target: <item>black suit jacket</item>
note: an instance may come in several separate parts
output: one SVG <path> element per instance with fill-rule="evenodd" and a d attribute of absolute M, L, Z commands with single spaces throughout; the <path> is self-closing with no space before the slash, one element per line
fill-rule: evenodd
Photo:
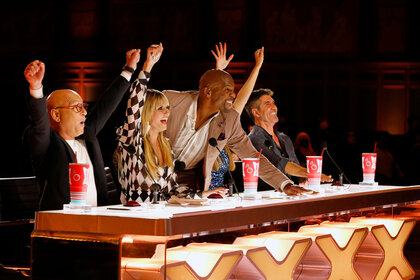
<path fill-rule="evenodd" d="M 48 114 L 46 104 L 46 97 L 38 99 L 30 97 L 29 101 L 30 123 L 24 134 L 24 144 L 27 146 L 31 156 L 32 165 L 41 187 L 40 210 L 47 210 L 62 209 L 63 205 L 70 202 L 69 179 L 69 169 L 68 164 L 75 161 L 74 152 L 64 139 L 57 133 L 50 128 Z M 98 206 L 107 204 L 108 198 L 104 168 L 104 164 L 97 136 L 131 84 L 124 78 L 120 75 L 105 92 L 101 98 L 87 115 L 84 134 L 77 138 L 85 140 L 89 156 L 92 162 L 97 192 L 97 198 Z"/>

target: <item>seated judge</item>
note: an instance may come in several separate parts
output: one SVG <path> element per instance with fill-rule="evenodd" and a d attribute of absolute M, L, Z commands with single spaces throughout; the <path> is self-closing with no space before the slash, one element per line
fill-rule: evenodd
<path fill-rule="evenodd" d="M 270 89 L 260 89 L 253 91 L 246 105 L 246 111 L 255 124 L 252 130 L 248 135 L 254 147 L 258 150 L 262 149 L 262 154 L 279 170 L 289 176 L 293 176 L 303 178 L 307 178 L 307 169 L 301 166 L 296 156 L 293 144 L 290 138 L 286 135 L 274 129 L 274 125 L 278 122 L 277 110 L 278 110 L 272 97 L 273 93 Z M 331 182 L 332 180 L 331 176 L 323 174 L 321 176 L 321 182 Z"/>
<path fill-rule="evenodd" d="M 24 71 L 24 75 L 30 86 L 30 93 L 28 102 L 30 115 L 30 124 L 24 134 L 24 143 L 28 148 L 36 177 L 41 187 L 41 195 L 39 205 L 39 210 L 49 210 L 62 209 L 64 204 L 70 203 L 69 174 L 69 163 L 76 163 L 76 153 L 78 162 L 89 163 L 89 179 L 87 191 L 87 204 L 94 206 L 108 205 L 108 197 L 104 164 L 97 136 L 129 87 L 131 75 L 136 68 L 140 50 L 134 49 L 126 52 L 126 63 L 122 72 L 105 91 L 102 97 L 88 114 L 86 104 L 78 93 L 69 89 L 54 90 L 48 97 L 44 97 L 42 84 L 45 71 L 45 64 L 37 60 L 30 63 Z"/>
<path fill-rule="evenodd" d="M 230 74 L 222 70 L 213 69 L 205 72 L 200 79 L 198 92 L 194 91 L 180 92 L 167 90 L 163 92 L 168 98 L 171 111 L 168 121 L 166 133 L 173 150 L 175 159 L 185 163 L 185 170 L 177 172 L 177 180 L 179 184 L 184 184 L 193 189 L 202 188 L 207 191 L 210 185 L 212 167 L 219 154 L 217 149 L 209 144 L 209 139 L 216 138 L 218 149 L 222 149 L 226 146 L 241 158 L 258 157 L 258 153 L 253 146 L 240 124 L 240 115 L 234 109 L 225 109 L 226 103 L 232 103 L 236 95 L 234 91 L 234 81 Z M 291 195 L 299 195 L 309 190 L 293 185 L 293 182 L 263 156 L 260 157 L 260 177 L 274 188 Z"/>
<path fill-rule="evenodd" d="M 123 126 L 117 132 L 119 141 L 116 153 L 118 160 L 118 178 L 122 188 L 121 201 L 124 205 L 135 202 L 140 203 L 153 201 L 153 188 L 155 183 L 159 185 L 162 196 L 158 199 L 169 199 L 172 195 L 181 198 L 195 196 L 188 187 L 176 183 L 172 153 L 168 140 L 162 134 L 167 128 L 167 121 L 170 114 L 170 109 L 168 101 L 164 94 L 156 90 L 147 90 L 147 84 L 150 79 L 153 66 L 159 61 L 163 51 L 163 45 L 151 45 L 147 51 L 147 56 L 142 69 L 130 89 L 130 95 L 127 103 L 126 116 Z M 212 193 L 216 193 L 220 190 L 204 191 L 198 196 L 205 197 Z"/>

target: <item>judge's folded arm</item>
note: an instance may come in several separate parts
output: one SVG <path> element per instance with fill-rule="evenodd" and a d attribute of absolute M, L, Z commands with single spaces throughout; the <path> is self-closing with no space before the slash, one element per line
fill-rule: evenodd
<path fill-rule="evenodd" d="M 305 189 L 297 186 L 293 186 L 293 182 L 270 162 L 264 155 L 260 155 L 260 165 L 259 170 L 260 178 L 277 190 L 282 191 L 289 195 L 299 195 L 305 193 L 310 193 L 311 191 Z M 229 148 L 241 158 L 258 158 L 258 153 L 247 136 L 244 131 L 242 136 L 236 137 L 229 139 L 228 144 Z"/>
<path fill-rule="evenodd" d="M 292 176 L 303 178 L 307 178 L 307 169 L 301 166 L 294 163 L 295 162 L 288 161 L 285 167 L 285 173 Z M 333 178 L 329 175 L 321 174 L 321 182 L 332 182 L 333 180 Z"/>

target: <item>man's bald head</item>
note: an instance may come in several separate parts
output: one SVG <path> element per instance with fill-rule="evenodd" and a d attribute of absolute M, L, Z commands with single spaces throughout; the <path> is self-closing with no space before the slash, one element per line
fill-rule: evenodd
<path fill-rule="evenodd" d="M 227 103 L 232 104 L 235 97 L 234 85 L 234 81 L 230 74 L 222 70 L 209 70 L 204 73 L 200 79 L 199 86 L 199 102 L 206 107 L 209 113 L 214 113 L 220 110 L 224 110 Z"/>
<path fill-rule="evenodd" d="M 47 99 L 47 106 L 50 124 L 51 128 L 62 136 L 66 140 L 71 140 L 83 134 L 85 121 L 87 112 L 84 108 L 80 111 L 77 111 L 74 106 L 80 105 L 83 101 L 80 95 L 75 91 L 68 89 L 64 89 L 60 90 L 56 90 L 49 95 Z"/>
<path fill-rule="evenodd" d="M 232 78 L 230 74 L 223 70 L 217 70 L 213 69 L 205 72 L 201 77 L 199 83 L 199 92 L 202 93 L 205 88 L 211 89 L 218 88 L 222 88 L 229 84 L 234 84 L 233 78 Z"/>
<path fill-rule="evenodd" d="M 57 107 L 73 105 L 74 101 L 84 102 L 83 101 L 83 100 L 78 93 L 73 90 L 69 89 L 62 89 L 54 91 L 47 97 L 47 108 L 49 113 L 51 109 L 53 109 Z"/>

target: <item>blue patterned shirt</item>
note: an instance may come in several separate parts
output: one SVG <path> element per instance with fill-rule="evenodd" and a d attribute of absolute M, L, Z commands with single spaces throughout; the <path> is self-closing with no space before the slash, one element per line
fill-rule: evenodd
<path fill-rule="evenodd" d="M 218 187 L 225 187 L 224 180 L 224 176 L 227 171 L 228 171 L 229 165 L 230 164 L 228 155 L 225 149 L 223 149 L 219 155 L 222 160 L 222 164 L 219 160 L 219 170 L 217 171 L 212 171 L 211 174 L 211 182 L 209 188 L 209 190 L 211 190 Z"/>

